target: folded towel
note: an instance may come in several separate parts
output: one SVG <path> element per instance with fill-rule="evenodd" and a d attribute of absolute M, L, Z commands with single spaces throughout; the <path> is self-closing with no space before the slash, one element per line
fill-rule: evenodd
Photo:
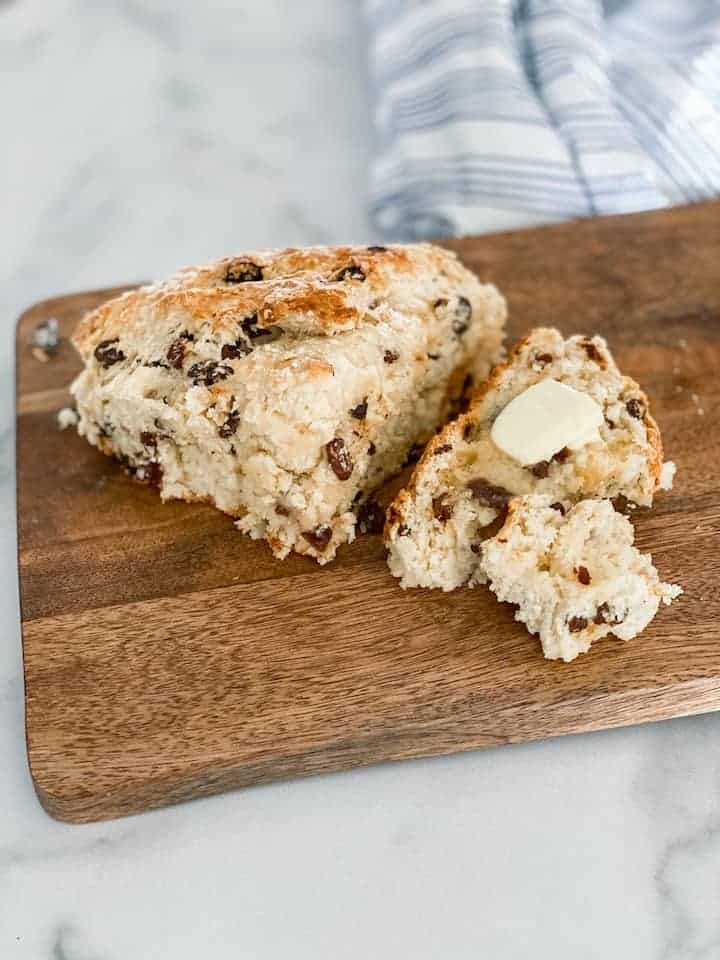
<path fill-rule="evenodd" d="M 373 171 L 371 203 L 374 218 L 382 232 L 397 239 L 420 239 L 433 235 L 488 231 L 584 216 L 635 211 L 700 200 L 720 193 L 720 0 L 518 0 L 365 0 L 379 152 Z"/>

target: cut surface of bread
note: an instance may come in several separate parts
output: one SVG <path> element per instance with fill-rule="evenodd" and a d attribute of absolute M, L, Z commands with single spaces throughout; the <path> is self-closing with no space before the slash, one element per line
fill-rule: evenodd
<path fill-rule="evenodd" d="M 654 617 L 661 602 L 668 604 L 683 591 L 680 587 L 661 582 L 650 555 L 640 553 L 634 545 L 633 525 L 606 500 L 585 500 L 574 505 L 554 503 L 552 496 L 536 494 L 512 499 L 506 520 L 497 534 L 482 544 L 481 566 L 497 599 L 518 605 L 515 618 L 525 624 L 530 632 L 539 636 L 545 658 L 569 661 L 588 650 L 593 642 L 611 634 L 622 640 L 630 640 L 643 630 Z"/>
<path fill-rule="evenodd" d="M 507 361 L 494 369 L 487 382 L 476 390 L 467 412 L 446 426 L 428 445 L 407 486 L 397 496 L 389 510 L 385 534 L 390 569 L 404 587 L 432 587 L 450 590 L 483 579 L 477 571 L 482 541 L 494 532 L 491 526 L 504 516 L 510 497 L 534 492 L 550 494 L 554 500 L 576 501 L 588 497 L 613 498 L 621 496 L 638 505 L 649 506 L 661 480 L 662 450 L 659 430 L 649 411 L 648 400 L 636 382 L 621 373 L 602 337 L 573 336 L 565 340 L 557 329 L 537 328 L 516 345 Z M 603 413 L 595 439 L 574 450 L 563 448 L 546 461 L 524 466 L 494 444 L 491 434 L 495 419 L 514 399 L 546 378 L 590 396 Z"/>
<path fill-rule="evenodd" d="M 483 378 L 500 355 L 506 311 L 503 298 L 493 286 L 482 284 L 451 252 L 426 244 L 402 246 L 328 247 L 252 252 L 202 267 L 185 269 L 166 282 L 132 291 L 94 310 L 80 324 L 73 339 L 86 367 L 71 386 L 79 416 L 78 432 L 105 453 L 117 457 L 136 478 L 158 486 L 162 498 L 208 501 L 237 519 L 238 528 L 255 538 L 265 538 L 278 558 L 293 550 L 325 562 L 333 558 L 339 544 L 353 539 L 358 512 L 369 493 L 400 468 L 413 445 L 423 442 L 451 415 L 468 384 Z"/>

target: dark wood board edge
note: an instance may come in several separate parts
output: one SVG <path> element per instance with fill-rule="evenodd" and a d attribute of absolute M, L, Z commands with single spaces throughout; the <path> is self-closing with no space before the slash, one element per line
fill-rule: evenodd
<path fill-rule="evenodd" d="M 530 705 L 527 716 L 528 727 L 517 727 L 516 706 L 495 714 L 485 730 L 472 733 L 465 744 L 458 747 L 455 724 L 448 722 L 448 748 L 444 750 L 438 748 L 438 736 L 442 737 L 442 729 L 434 725 L 426 734 L 422 730 L 405 734 L 403 740 L 379 736 L 355 739 L 328 745 L 296 755 L 233 766 L 201 770 L 182 777 L 172 775 L 114 792 L 111 799 L 104 794 L 81 796 L 59 796 L 46 789 L 34 767 L 32 751 L 29 760 L 33 786 L 43 809 L 56 820 L 74 825 L 118 818 L 252 786 L 398 761 L 447 756 L 500 746 L 540 741 L 557 737 L 607 730 L 711 712 L 720 709 L 720 681 L 719 677 L 691 680 L 655 688 L 598 696 L 591 720 L 579 721 L 577 716 L 593 704 L 590 699 L 568 700 L 551 714 L 540 714 L 541 705 Z"/>

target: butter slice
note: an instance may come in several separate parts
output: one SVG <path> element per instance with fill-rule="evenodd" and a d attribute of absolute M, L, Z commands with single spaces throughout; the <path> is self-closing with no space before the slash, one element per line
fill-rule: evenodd
<path fill-rule="evenodd" d="M 590 396 L 553 379 L 548 378 L 538 382 L 513 399 L 496 418 L 491 431 L 491 439 L 497 447 L 522 465 L 526 466 L 549 460 L 564 447 L 576 450 L 589 443 L 600 439 L 598 429 L 604 419 L 603 410 Z"/>

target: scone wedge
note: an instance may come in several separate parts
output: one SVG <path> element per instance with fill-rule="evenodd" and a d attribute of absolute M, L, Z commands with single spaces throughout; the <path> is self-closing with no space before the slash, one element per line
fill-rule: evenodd
<path fill-rule="evenodd" d="M 649 554 L 642 554 L 634 545 L 634 531 L 631 523 L 606 500 L 585 500 L 574 505 L 563 505 L 545 493 L 513 498 L 504 524 L 496 535 L 482 543 L 480 564 L 497 599 L 518 605 L 514 617 L 539 636 L 545 658 L 569 661 L 588 650 L 593 642 L 609 635 L 629 641 L 644 629 L 655 616 L 661 603 L 668 604 L 682 592 L 681 588 L 661 581 Z"/>
<path fill-rule="evenodd" d="M 478 388 L 466 412 L 448 425 L 429 443 L 407 486 L 398 495 L 388 511 L 385 535 L 390 569 L 404 587 L 433 587 L 449 590 L 484 579 L 478 568 L 482 541 L 494 532 L 491 525 L 503 517 L 511 497 L 535 492 L 550 495 L 554 501 L 623 497 L 634 504 L 650 506 L 661 479 L 662 449 L 659 430 L 649 411 L 648 400 L 636 382 L 621 373 L 602 337 L 573 336 L 565 340 L 557 329 L 537 328 L 517 344 L 506 362 L 496 367 L 486 383 Z M 557 389 L 590 405 L 599 417 L 591 438 L 574 449 L 562 446 L 543 460 L 525 465 L 494 443 L 493 424 L 512 401 L 549 379 Z M 537 433 L 542 434 L 544 425 L 540 419 Z"/>
<path fill-rule="evenodd" d="M 158 486 L 162 497 L 211 502 L 237 519 L 238 528 L 256 538 L 265 538 L 278 558 L 296 550 L 323 563 L 331 559 L 341 543 L 353 539 L 358 513 L 369 493 L 400 468 L 413 445 L 424 442 L 453 411 L 468 384 L 483 378 L 500 355 L 506 309 L 502 296 L 463 267 L 454 254 L 429 244 L 403 246 L 335 247 L 257 251 L 182 271 L 167 282 L 129 292 L 87 315 L 73 337 L 85 367 L 72 386 L 79 416 L 79 433 L 105 453 L 117 457 L 136 478 Z"/>

